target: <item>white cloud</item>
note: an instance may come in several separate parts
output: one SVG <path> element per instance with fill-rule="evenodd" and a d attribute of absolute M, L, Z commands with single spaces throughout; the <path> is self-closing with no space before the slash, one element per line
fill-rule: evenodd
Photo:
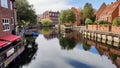
<path fill-rule="evenodd" d="M 30 4 L 33 4 L 34 5 L 34 9 L 35 9 L 37 14 L 41 14 L 45 11 L 49 10 L 56 11 L 69 8 L 72 6 L 70 5 L 68 5 L 68 0 L 28 0 Z"/>

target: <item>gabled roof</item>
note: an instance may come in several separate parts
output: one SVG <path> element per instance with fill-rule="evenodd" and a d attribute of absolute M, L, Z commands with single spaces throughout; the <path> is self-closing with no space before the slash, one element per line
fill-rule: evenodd
<path fill-rule="evenodd" d="M 117 7 L 119 6 L 120 2 L 120 0 L 118 1 L 117 1 L 113 3 L 112 2 L 109 6 L 108 4 L 107 6 L 102 13 L 102 15 L 105 15 L 107 13 L 112 14 Z"/>
<path fill-rule="evenodd" d="M 107 6 L 104 2 L 102 5 L 96 13 L 96 15 L 100 15 L 103 11 L 103 8 L 104 10 Z"/>

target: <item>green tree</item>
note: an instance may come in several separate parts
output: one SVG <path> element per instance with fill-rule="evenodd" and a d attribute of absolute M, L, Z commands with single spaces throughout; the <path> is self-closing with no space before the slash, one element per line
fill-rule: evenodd
<path fill-rule="evenodd" d="M 59 24 L 68 23 L 74 23 L 76 21 L 76 17 L 73 11 L 69 9 L 67 10 L 62 10 L 59 17 Z"/>
<path fill-rule="evenodd" d="M 46 18 L 41 20 L 42 26 L 49 26 L 53 23 L 52 22 L 50 19 Z"/>
<path fill-rule="evenodd" d="M 85 23 L 86 24 L 93 24 L 92 20 L 88 18 L 86 18 Z"/>
<path fill-rule="evenodd" d="M 93 8 L 91 3 L 86 3 L 84 6 L 84 7 L 81 11 L 80 13 L 82 17 L 81 22 L 82 20 L 83 25 L 86 19 L 87 18 L 91 19 L 94 23 L 96 17 L 94 13 L 95 12 L 94 8 Z"/>
<path fill-rule="evenodd" d="M 29 26 L 30 25 L 32 25 L 36 23 L 36 16 L 35 12 L 33 8 L 33 5 L 30 5 L 27 0 L 16 0 L 15 2 L 17 13 L 17 17 L 18 23 L 19 25 L 23 25 L 22 21 L 24 20 L 26 22 L 30 22 Z"/>
<path fill-rule="evenodd" d="M 116 17 L 115 19 L 114 17 L 113 24 L 111 25 L 116 26 L 120 26 L 120 20 Z"/>

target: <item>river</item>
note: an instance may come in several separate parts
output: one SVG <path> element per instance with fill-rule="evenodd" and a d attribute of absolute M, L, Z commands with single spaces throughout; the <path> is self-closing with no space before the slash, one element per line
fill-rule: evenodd
<path fill-rule="evenodd" d="M 84 39 L 79 32 L 75 31 L 67 33 L 59 33 L 53 29 L 40 29 L 39 31 L 38 29 L 39 35 L 40 36 L 36 37 L 32 36 L 24 38 L 26 39 L 26 49 L 17 60 L 12 62 L 8 67 L 9 68 L 115 68 L 120 67 L 120 61 L 119 54 L 113 53 L 116 51 L 120 53 L 120 50 L 113 47 L 109 47 L 109 46 L 104 44 L 95 42 L 90 40 Z"/>

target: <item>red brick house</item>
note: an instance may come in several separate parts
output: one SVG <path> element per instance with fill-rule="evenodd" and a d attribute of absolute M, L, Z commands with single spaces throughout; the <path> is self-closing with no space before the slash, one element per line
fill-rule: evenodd
<path fill-rule="evenodd" d="M 15 21 L 15 14 L 14 10 L 15 12 L 14 4 L 14 0 L 0 0 L 0 37 L 10 35 L 13 29 L 14 29 Z"/>
<path fill-rule="evenodd" d="M 15 0 L 0 0 L 0 63 L 1 61 L 0 66 L 0 68 L 4 68 L 11 62 L 19 55 L 24 51 L 24 47 L 22 43 L 22 41 L 20 41 L 21 36 L 20 38 L 20 36 L 12 35 L 12 31 L 15 30 L 16 15 L 14 4 Z"/>
<path fill-rule="evenodd" d="M 106 5 L 104 2 L 97 12 L 96 16 L 96 20 L 102 20 L 106 21 L 110 23 L 112 23 L 114 18 L 116 17 L 120 17 L 120 0 L 115 0 L 117 1 L 110 3 L 112 4 Z"/>
<path fill-rule="evenodd" d="M 73 26 L 77 26 L 80 25 L 80 21 L 81 17 L 80 19 L 81 15 L 80 17 L 80 11 L 77 9 L 73 7 L 71 9 L 74 13 L 76 17 L 76 21 L 74 22 Z"/>
<path fill-rule="evenodd" d="M 58 12 L 60 11 L 55 12 L 51 11 L 45 11 L 43 14 L 43 18 L 47 18 L 52 20 L 53 24 L 52 22 L 52 25 L 56 25 L 58 22 L 58 18 L 60 13 Z"/>

